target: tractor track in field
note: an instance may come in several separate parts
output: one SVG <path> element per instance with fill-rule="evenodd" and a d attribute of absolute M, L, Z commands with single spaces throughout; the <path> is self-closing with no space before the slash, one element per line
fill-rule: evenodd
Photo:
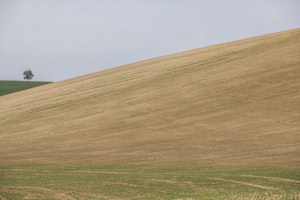
<path fill-rule="evenodd" d="M 1 188 L 5 189 L 1 191 L 7 192 L 12 191 L 15 193 L 19 193 L 24 194 L 24 199 L 30 199 L 30 193 L 26 192 L 21 191 L 25 189 L 28 189 L 38 191 L 48 194 L 52 196 L 57 199 L 66 200 L 74 200 L 76 199 L 72 197 L 61 191 L 51 189 L 42 187 L 28 186 L 6 186 Z M 16 189 L 19 191 L 15 192 L 15 190 Z"/>
<path fill-rule="evenodd" d="M 300 185 L 300 180 L 296 180 L 283 178 L 275 177 L 262 176 L 252 175 L 239 175 L 242 177 L 248 177 L 259 178 L 268 180 L 273 181 L 282 182 L 295 183 L 299 183 Z"/>
<path fill-rule="evenodd" d="M 280 193 L 282 194 L 267 193 L 263 194 L 255 193 L 247 195 L 235 195 L 228 198 L 228 199 L 241 200 L 295 200 L 300 199 L 300 195 L 299 190 L 298 192 L 290 193 Z"/>
<path fill-rule="evenodd" d="M 267 186 L 260 185 L 253 183 L 246 182 L 233 180 L 226 179 L 220 178 L 210 178 L 208 179 L 214 180 L 226 182 L 230 183 L 234 183 L 236 184 L 248 186 L 261 189 L 274 190 L 278 190 L 278 188 L 271 187 Z"/>

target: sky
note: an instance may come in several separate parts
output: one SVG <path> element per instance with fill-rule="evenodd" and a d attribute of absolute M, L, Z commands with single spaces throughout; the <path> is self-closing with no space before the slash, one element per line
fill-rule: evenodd
<path fill-rule="evenodd" d="M 164 0 L 0 0 L 0 80 L 23 80 L 23 72 L 28 69 L 32 70 L 35 81 L 51 81 L 55 82 L 143 60 L 173 53 L 212 45 L 259 35 L 292 29 L 300 27 L 300 0 L 294 0 Z"/>

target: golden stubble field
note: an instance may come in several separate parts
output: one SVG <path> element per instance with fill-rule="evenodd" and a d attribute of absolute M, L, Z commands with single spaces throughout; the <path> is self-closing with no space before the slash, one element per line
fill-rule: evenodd
<path fill-rule="evenodd" d="M 237 199 L 241 200 L 262 199 L 270 200 L 279 199 L 300 199 L 300 35 L 300 29 L 291 30 L 213 46 L 155 58 L 76 78 L 6 95 L 0 97 L 0 200 L 19 199 L 177 199 L 183 200 L 200 199 Z"/>
<path fill-rule="evenodd" d="M 108 70 L 0 97 L 0 164 L 21 163 L 57 163 L 120 163 L 149 164 L 167 166 L 207 165 L 222 166 L 279 166 L 299 167 L 300 157 L 300 29 L 291 30 L 213 46 L 142 61 Z"/>

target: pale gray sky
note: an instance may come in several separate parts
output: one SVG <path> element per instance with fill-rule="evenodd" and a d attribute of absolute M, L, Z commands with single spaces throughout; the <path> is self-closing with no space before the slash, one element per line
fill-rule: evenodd
<path fill-rule="evenodd" d="M 268 33 L 286 30 L 300 27 L 300 0 L 294 0 L 165 0 L 0 0 L 0 80 L 22 80 L 22 72 L 30 67 L 35 75 L 34 80 L 58 81 L 145 59 L 206 46 Z"/>

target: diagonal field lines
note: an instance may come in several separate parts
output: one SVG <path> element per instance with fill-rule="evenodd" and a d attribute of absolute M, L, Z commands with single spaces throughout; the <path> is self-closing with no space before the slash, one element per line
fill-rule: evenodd
<path fill-rule="evenodd" d="M 177 199 L 299 199 L 300 125 L 300 28 L 292 30 L 270 34 L 150 59 L 71 79 L 0 96 L 0 199 Z"/>

